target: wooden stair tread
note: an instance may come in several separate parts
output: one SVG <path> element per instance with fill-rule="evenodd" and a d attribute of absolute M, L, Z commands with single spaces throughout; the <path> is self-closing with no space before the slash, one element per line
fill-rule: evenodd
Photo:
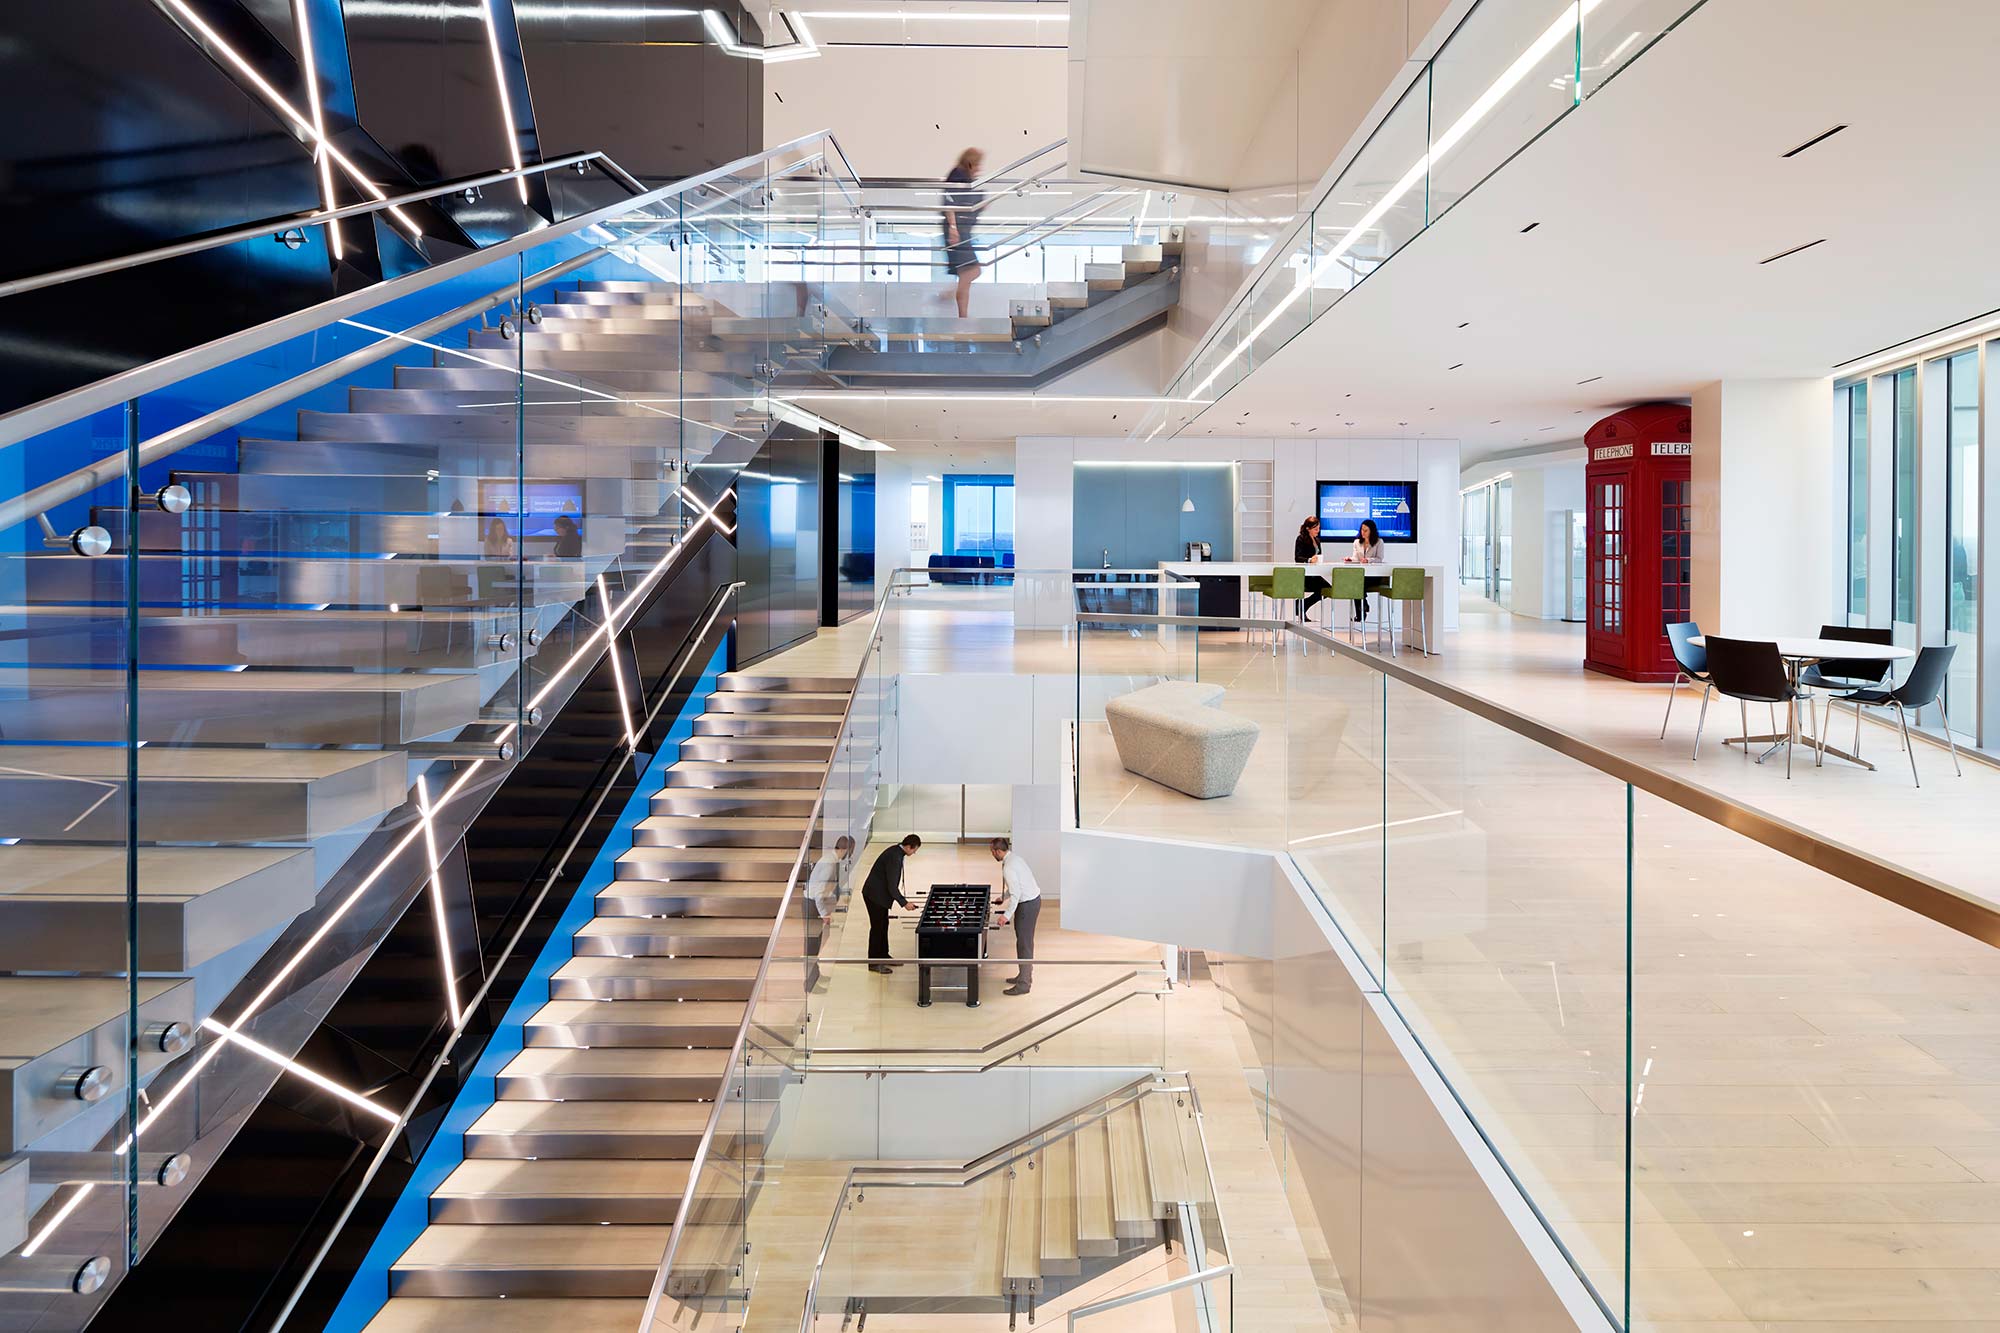
<path fill-rule="evenodd" d="M 1120 1235 L 1130 1236 L 1148 1234 L 1157 1223 L 1145 1151 L 1139 1108 L 1128 1104 L 1111 1113 L 1105 1121 L 1109 1141 L 1114 1223 Z"/>
<path fill-rule="evenodd" d="M 1007 1232 L 1002 1273 L 1003 1281 L 1018 1290 L 1026 1290 L 1038 1285 L 1040 1281 L 1042 1172 L 1040 1153 L 1017 1160 L 1010 1169 L 1007 1211 Z"/>
<path fill-rule="evenodd" d="M 1043 1271 L 1076 1273 L 1079 1255 L 1074 1135 L 1056 1138 L 1045 1147 L 1039 1176 L 1042 1193 L 1040 1251 Z"/>
<path fill-rule="evenodd" d="M 1139 1104 L 1144 1151 L 1155 1207 L 1162 1216 L 1172 1204 L 1193 1202 L 1189 1174 L 1172 1094 L 1155 1092 L 1141 1098 Z"/>
<path fill-rule="evenodd" d="M 1104 1122 L 1099 1120 L 1084 1124 L 1073 1137 L 1078 1244 L 1082 1254 L 1102 1255 L 1115 1251 L 1117 1242 L 1113 1207 L 1108 1135 Z"/>

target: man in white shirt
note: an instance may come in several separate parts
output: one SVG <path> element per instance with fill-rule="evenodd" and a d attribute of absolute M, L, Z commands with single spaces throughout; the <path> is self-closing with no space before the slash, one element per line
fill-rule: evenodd
<path fill-rule="evenodd" d="M 810 904 L 807 951 L 815 957 L 832 946 L 832 932 L 828 925 L 838 904 L 845 870 L 851 859 L 854 843 L 851 837 L 842 834 L 837 840 L 832 851 L 823 853 L 811 870 L 806 887 L 806 900 Z M 819 970 L 815 962 L 808 969 L 807 987 L 811 988 L 817 983 Z"/>
<path fill-rule="evenodd" d="M 1029 994 L 1032 981 L 1035 933 L 1042 901 L 1040 888 L 1024 858 L 1013 851 L 1009 838 L 994 838 L 989 845 L 993 858 L 1001 864 L 1002 895 L 994 901 L 1001 912 L 1001 925 L 1012 919 L 1016 938 L 1018 973 L 1003 992 L 1008 995 Z"/>

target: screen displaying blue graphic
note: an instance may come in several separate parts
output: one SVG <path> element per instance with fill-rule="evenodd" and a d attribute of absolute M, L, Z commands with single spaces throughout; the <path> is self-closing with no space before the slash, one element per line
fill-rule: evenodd
<path fill-rule="evenodd" d="M 1317 482 L 1317 505 L 1322 543 L 1356 538 L 1363 519 L 1373 519 L 1384 543 L 1416 542 L 1418 531 L 1417 483 L 1413 481 L 1322 481 Z"/>
<path fill-rule="evenodd" d="M 583 490 L 579 484 L 564 482 L 529 482 L 518 484 L 509 479 L 485 482 L 482 488 L 482 510 L 487 516 L 500 515 L 511 536 L 552 536 L 555 532 L 555 520 L 560 515 L 568 515 L 580 525 L 583 518 Z M 516 514 L 517 500 L 525 506 L 525 515 Z"/>

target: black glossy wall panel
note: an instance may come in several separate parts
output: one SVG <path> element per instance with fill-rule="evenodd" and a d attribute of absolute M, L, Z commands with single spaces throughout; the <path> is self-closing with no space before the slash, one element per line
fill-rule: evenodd
<path fill-rule="evenodd" d="M 274 96 L 303 113 L 311 104 L 302 55 L 309 31 L 327 136 L 377 186 L 389 192 L 512 167 L 516 147 L 524 161 L 604 149 L 639 178 L 671 180 L 761 149 L 761 63 L 726 53 L 707 38 L 699 16 L 658 17 L 659 6 L 615 0 L 537 0 L 517 19 L 513 0 L 490 0 L 512 125 L 504 116 L 484 0 L 305 0 L 305 33 L 290 0 L 186 0 L 199 25 L 166 0 L 15 0 L 0 28 L 0 281 L 128 255 L 207 232 L 319 210 L 326 203 L 307 137 L 271 100 Z M 516 234 L 600 196 L 604 176 L 564 178 L 559 210 L 538 178 L 524 203 L 516 186 L 488 187 L 472 202 L 451 198 L 418 212 L 426 237 L 420 251 L 361 222 L 345 226 L 346 260 L 337 264 L 318 229 L 295 251 L 263 235 L 218 251 L 0 300 L 0 413 L 314 304 L 334 294 Z M 762 38 L 738 5 L 716 6 L 750 46 Z M 335 202 L 351 205 L 365 196 L 336 169 Z"/>
<path fill-rule="evenodd" d="M 876 597 L 875 540 L 876 454 L 830 439 L 822 447 L 822 559 L 821 626 L 835 626 L 871 611 Z"/>
<path fill-rule="evenodd" d="M 820 435 L 779 424 L 737 481 L 739 578 L 748 585 L 739 596 L 738 659 L 749 664 L 816 633 L 820 617 Z"/>

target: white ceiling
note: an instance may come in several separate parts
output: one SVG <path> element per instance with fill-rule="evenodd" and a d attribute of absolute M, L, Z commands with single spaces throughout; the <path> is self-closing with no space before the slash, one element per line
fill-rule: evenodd
<path fill-rule="evenodd" d="M 1994 52 L 2000 51 L 2000 6 L 1949 0 L 1712 0 L 1180 433 L 1186 436 L 1399 435 L 1461 439 L 1467 460 L 1573 438 L 1602 414 L 1638 400 L 1679 397 L 1716 378 L 1828 376 L 1836 364 L 2000 307 L 2000 265 L 1993 261 L 1994 218 L 2000 217 L 2000 163 L 1990 105 Z M 1787 161 L 1783 153 L 1840 122 L 1850 128 Z M 1766 266 L 1759 260 L 1822 237 L 1826 243 Z"/>

